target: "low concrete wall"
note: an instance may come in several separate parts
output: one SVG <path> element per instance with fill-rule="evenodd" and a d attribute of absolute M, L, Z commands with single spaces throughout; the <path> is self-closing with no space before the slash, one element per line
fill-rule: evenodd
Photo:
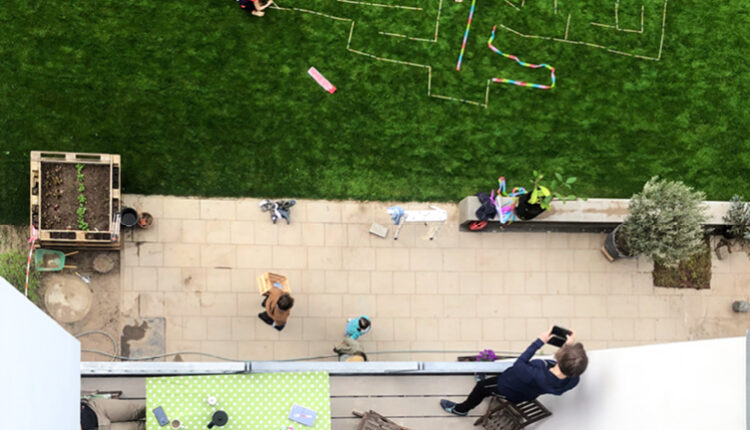
<path fill-rule="evenodd" d="M 629 199 L 603 199 L 593 198 L 585 201 L 579 200 L 566 202 L 552 201 L 550 210 L 544 212 L 534 219 L 527 221 L 518 220 L 503 226 L 503 230 L 518 231 L 603 232 L 609 232 L 622 222 L 628 213 Z M 459 223 L 461 230 L 468 230 L 468 224 L 477 220 L 476 211 L 480 206 L 478 198 L 474 196 L 467 196 L 459 204 Z M 718 201 L 707 201 L 708 211 L 707 227 L 717 227 L 725 224 L 722 218 L 727 214 L 731 203 Z M 496 217 L 488 222 L 490 226 L 501 226 Z M 502 231 L 495 228 L 490 228 L 481 231 Z"/>
<path fill-rule="evenodd" d="M 746 338 L 738 337 L 594 351 L 589 352 L 589 366 L 581 377 L 579 386 L 561 396 L 544 395 L 538 399 L 554 413 L 539 428 L 559 430 L 595 430 L 670 429 L 691 430 L 706 429 L 739 430 L 745 428 L 747 401 L 745 397 Z"/>
<path fill-rule="evenodd" d="M 512 358 L 490 362 L 439 362 L 393 361 L 348 362 L 328 361 L 260 361 L 226 362 L 81 362 L 81 376 L 154 376 L 177 375 L 293 372 L 314 371 L 325 371 L 333 375 L 348 375 L 359 374 L 368 375 L 391 374 L 454 374 L 499 373 L 510 367 L 516 359 Z"/>
<path fill-rule="evenodd" d="M 80 382 L 80 343 L 4 279 L 0 276 L 0 342 L 2 349 L 0 356 L 0 413 L 2 417 L 2 428 L 13 429 L 78 429 L 80 421 L 79 408 Z"/>

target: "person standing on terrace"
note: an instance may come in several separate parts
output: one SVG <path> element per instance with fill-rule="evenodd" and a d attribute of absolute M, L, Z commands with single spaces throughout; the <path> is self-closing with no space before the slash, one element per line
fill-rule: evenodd
<path fill-rule="evenodd" d="M 262 321 L 280 331 L 285 327 L 288 318 L 290 314 L 290 310 L 294 304 L 294 300 L 289 293 L 282 291 L 281 285 L 275 285 L 263 294 L 265 298 L 260 306 L 265 307 L 265 311 L 258 314 L 258 316 Z"/>

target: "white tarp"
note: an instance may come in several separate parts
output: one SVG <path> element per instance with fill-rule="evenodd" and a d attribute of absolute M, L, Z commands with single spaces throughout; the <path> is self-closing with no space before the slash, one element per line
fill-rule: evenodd
<path fill-rule="evenodd" d="M 589 352 L 589 366 L 578 387 L 562 396 L 543 396 L 539 400 L 553 412 L 553 416 L 541 423 L 539 427 L 557 430 L 616 430 L 655 429 L 704 430 L 708 429 L 741 430 L 746 428 L 746 339 L 742 337 L 685 342 L 595 351 Z"/>
<path fill-rule="evenodd" d="M 4 279 L 0 278 L 0 427 L 7 429 L 47 429 L 74 430 L 80 428 L 80 343 L 47 315 L 29 301 Z"/>

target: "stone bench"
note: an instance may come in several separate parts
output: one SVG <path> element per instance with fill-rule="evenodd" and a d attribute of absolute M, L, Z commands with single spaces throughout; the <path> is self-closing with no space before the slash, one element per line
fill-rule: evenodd
<path fill-rule="evenodd" d="M 580 200 L 564 202 L 553 200 L 551 204 L 551 209 L 528 221 L 518 220 L 502 226 L 495 216 L 481 232 L 516 231 L 545 231 L 607 233 L 623 222 L 628 213 L 629 199 L 613 199 L 591 198 L 585 201 Z M 469 231 L 469 223 L 480 220 L 476 217 L 476 211 L 480 206 L 477 196 L 467 196 L 459 202 L 459 227 L 461 231 Z M 727 214 L 731 203 L 719 201 L 707 201 L 708 211 L 708 222 L 704 225 L 708 228 L 714 228 L 726 225 L 722 218 Z"/>

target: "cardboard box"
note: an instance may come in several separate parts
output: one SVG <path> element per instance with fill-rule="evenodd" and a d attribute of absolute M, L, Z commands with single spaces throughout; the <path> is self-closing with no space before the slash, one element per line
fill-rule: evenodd
<path fill-rule="evenodd" d="M 287 277 L 283 275 L 267 272 L 257 278 L 259 293 L 261 295 L 270 290 L 270 288 L 280 285 L 283 292 L 290 293 L 291 295 L 291 291 Z"/>

